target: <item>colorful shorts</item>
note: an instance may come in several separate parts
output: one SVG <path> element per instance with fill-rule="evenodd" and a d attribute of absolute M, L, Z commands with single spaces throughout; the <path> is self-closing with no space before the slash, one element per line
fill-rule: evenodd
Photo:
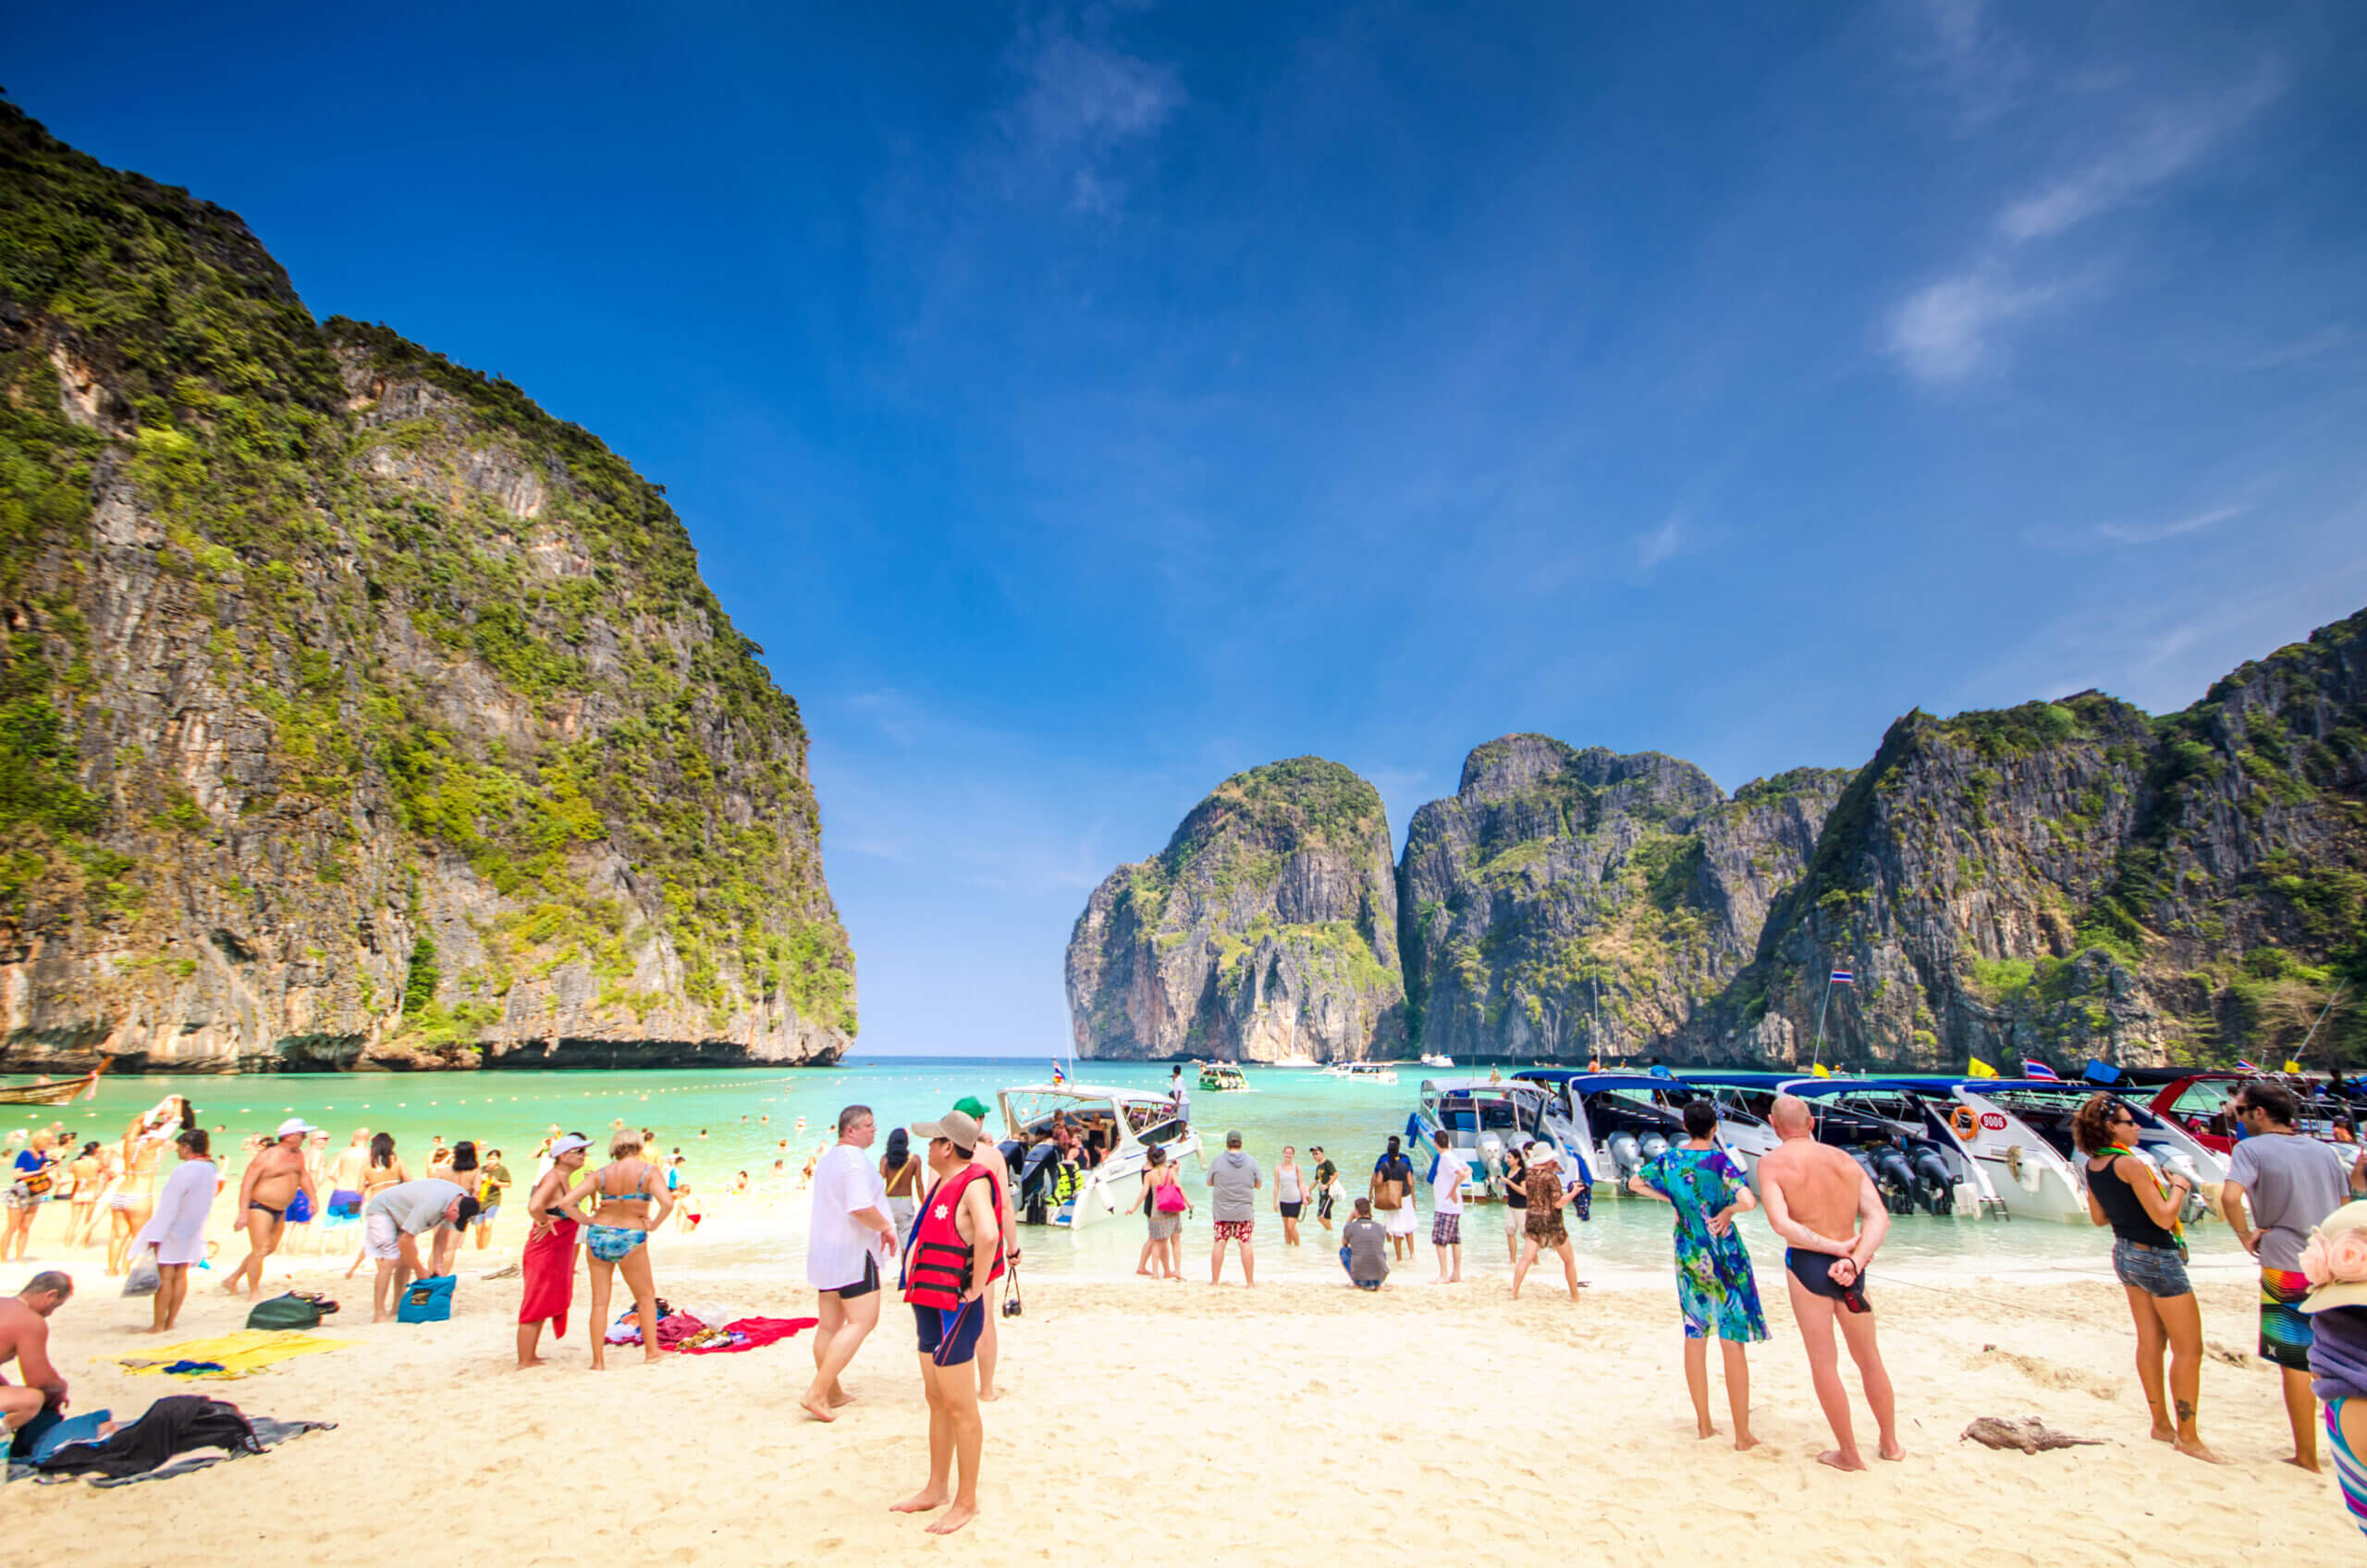
<path fill-rule="evenodd" d="M 1219 1241 L 1236 1241 L 1247 1243 L 1252 1239 L 1255 1224 L 1253 1220 L 1216 1221 L 1214 1228 L 1215 1239 Z"/>
<path fill-rule="evenodd" d="M 2279 1366 L 2308 1372 L 2309 1353 L 2313 1338 L 2310 1317 L 2300 1309 L 2300 1304 L 2312 1287 L 2302 1271 L 2264 1268 L 2261 1271 L 2262 1284 L 2258 1354 Z"/>
<path fill-rule="evenodd" d="M 1460 1212 L 1449 1213 L 1434 1213 L 1431 1240 L 1434 1245 L 1443 1247 L 1460 1245 Z"/>
<path fill-rule="evenodd" d="M 11 1183 L 6 1192 L 5 1202 L 6 1207 L 12 1209 L 35 1209 L 49 1199 L 47 1188 L 39 1193 L 33 1193 L 25 1182 L 18 1181 Z"/>
<path fill-rule="evenodd" d="M 2344 1396 L 2327 1401 L 2324 1410 L 2324 1419 L 2338 1484 L 2348 1511 L 2362 1531 L 2367 1531 L 2367 1462 L 2353 1452 L 2343 1436 L 2341 1425 L 2341 1410 L 2352 1396 Z"/>

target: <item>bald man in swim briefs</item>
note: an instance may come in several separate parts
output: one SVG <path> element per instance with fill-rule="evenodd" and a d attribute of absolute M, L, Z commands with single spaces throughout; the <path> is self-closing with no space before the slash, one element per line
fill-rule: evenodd
<path fill-rule="evenodd" d="M 1816 1141 L 1807 1102 L 1787 1093 L 1777 1096 L 1769 1119 L 1782 1144 L 1761 1158 L 1757 1173 L 1760 1197 L 1772 1230 L 1787 1243 L 1786 1280 L 1793 1310 L 1809 1359 L 1814 1388 L 1840 1447 L 1820 1454 L 1821 1462 L 1842 1470 L 1866 1469 L 1854 1438 L 1848 1398 L 1839 1373 L 1834 1331 L 1837 1318 L 1879 1427 L 1879 1457 L 1895 1462 L 1905 1456 L 1896 1433 L 1894 1392 L 1876 1343 L 1874 1313 L 1865 1297 L 1863 1273 L 1887 1232 L 1888 1214 L 1871 1180 L 1849 1155 Z"/>

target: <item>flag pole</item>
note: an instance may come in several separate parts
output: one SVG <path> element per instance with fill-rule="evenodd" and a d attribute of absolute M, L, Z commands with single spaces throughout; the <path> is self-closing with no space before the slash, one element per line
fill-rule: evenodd
<path fill-rule="evenodd" d="M 1814 1053 L 1812 1057 L 1812 1068 L 1821 1064 L 1821 1036 L 1833 983 L 1831 966 L 1828 962 L 1828 981 L 1820 1008 Z"/>

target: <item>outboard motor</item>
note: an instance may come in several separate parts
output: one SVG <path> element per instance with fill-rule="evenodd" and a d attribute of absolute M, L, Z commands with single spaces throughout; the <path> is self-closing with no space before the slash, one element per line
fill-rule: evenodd
<path fill-rule="evenodd" d="M 1046 1142 L 1027 1151 L 1019 1183 L 1024 1224 L 1039 1225 L 1048 1223 L 1049 1201 L 1060 1168 L 1058 1145 Z"/>
<path fill-rule="evenodd" d="M 1905 1154 L 1895 1144 L 1879 1145 L 1871 1152 L 1871 1164 L 1877 1174 L 1877 1185 L 1885 1198 L 1885 1207 L 1894 1214 L 1908 1214 L 1914 1209 L 1918 1185 L 1914 1172 Z"/>
<path fill-rule="evenodd" d="M 1640 1169 L 1643 1159 L 1642 1150 L 1635 1134 L 1622 1132 L 1613 1134 L 1608 1141 L 1608 1152 L 1613 1161 L 1614 1177 L 1621 1183 Z"/>
<path fill-rule="evenodd" d="M 1640 1151 L 1646 1162 L 1668 1152 L 1669 1143 L 1664 1136 L 1657 1133 L 1646 1133 L 1640 1140 Z"/>
<path fill-rule="evenodd" d="M 1930 1140 L 1915 1139 L 1906 1145 L 1908 1159 L 1917 1179 L 1918 1195 L 1927 1212 L 1936 1216 L 1952 1215 L 1955 1196 L 1955 1182 L 1942 1152 Z"/>

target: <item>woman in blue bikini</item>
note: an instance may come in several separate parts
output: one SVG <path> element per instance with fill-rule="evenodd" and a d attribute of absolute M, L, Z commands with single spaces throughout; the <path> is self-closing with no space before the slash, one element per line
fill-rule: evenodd
<path fill-rule="evenodd" d="M 563 1208 L 574 1211 L 586 1197 L 596 1198 L 598 1207 L 585 1222 L 583 1235 L 590 1259 L 592 1367 L 604 1370 L 607 1313 L 616 1271 L 620 1270 L 632 1292 L 640 1324 L 645 1360 L 654 1361 L 660 1355 L 656 1293 L 646 1243 L 649 1233 L 663 1224 L 675 1202 L 656 1167 L 639 1158 L 644 1145 L 638 1133 L 620 1130 L 611 1140 L 611 1161 L 584 1179 L 560 1201 Z"/>

